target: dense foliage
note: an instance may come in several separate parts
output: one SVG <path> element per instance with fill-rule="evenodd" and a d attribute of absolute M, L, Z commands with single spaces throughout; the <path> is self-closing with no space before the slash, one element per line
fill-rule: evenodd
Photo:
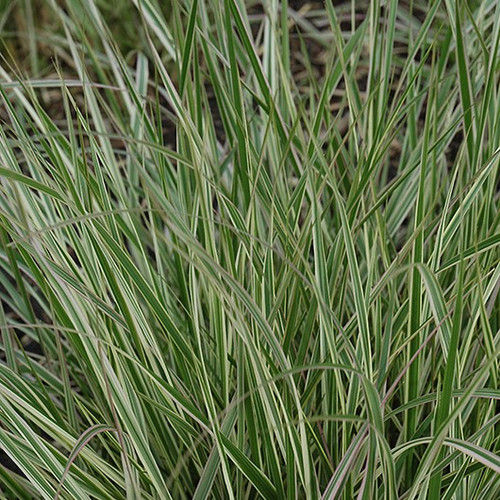
<path fill-rule="evenodd" d="M 499 424 L 500 274 L 500 2 L 459 0 L 342 2 L 160 0 L 27 0 L 7 3 L 0 13 L 0 468 L 0 499 L 323 499 L 496 500 L 500 492 Z"/>

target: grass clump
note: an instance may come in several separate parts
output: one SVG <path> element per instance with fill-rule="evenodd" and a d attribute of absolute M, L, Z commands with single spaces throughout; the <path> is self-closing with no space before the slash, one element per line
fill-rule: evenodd
<path fill-rule="evenodd" d="M 187 0 L 162 5 L 154 0 L 117 1 L 115 11 L 97 0 L 27 1 L 11 5 L 0 14 L 2 32 L 0 162 L 0 499 L 296 499 L 497 499 L 500 490 L 498 357 L 500 346 L 499 167 L 500 145 L 500 6 L 497 1 L 365 2 L 262 2 Z"/>

